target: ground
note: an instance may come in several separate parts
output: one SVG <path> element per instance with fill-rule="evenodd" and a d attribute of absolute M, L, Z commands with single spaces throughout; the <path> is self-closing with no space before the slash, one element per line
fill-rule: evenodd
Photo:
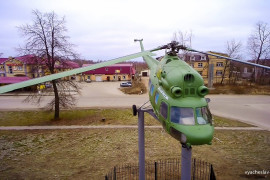
<path fill-rule="evenodd" d="M 0 130 L 0 179 L 103 179 L 105 175 L 116 165 L 132 164 L 137 164 L 138 160 L 138 133 L 136 128 L 103 128 L 99 129 L 79 129 L 45 130 L 25 130 L 21 131 L 15 130 L 8 131 Z M 266 176 L 259 175 L 253 176 L 245 174 L 246 171 L 261 170 L 269 170 L 270 156 L 270 131 L 246 130 L 216 130 L 214 136 L 213 145 L 193 146 L 193 157 L 213 164 L 216 175 L 218 179 L 247 179 L 262 178 Z M 81 125 L 86 124 L 90 125 L 119 124 L 132 124 L 136 126 L 136 117 L 132 117 L 130 109 L 97 109 L 95 110 L 79 110 L 80 117 L 77 112 L 62 112 L 66 114 L 61 121 L 51 121 L 49 116 L 45 119 L 41 118 L 40 111 L 14 112 L 1 112 L 0 125 L 16 116 L 20 115 L 21 120 L 16 122 L 29 123 L 28 118 L 41 119 L 34 125 Z M 147 161 L 153 161 L 161 159 L 176 158 L 180 158 L 181 151 L 181 147 L 180 143 L 170 136 L 161 127 L 152 129 L 146 128 L 145 132 L 146 158 Z M 216 126 L 227 126 L 245 127 L 249 125 L 216 117 Z M 146 124 L 151 126 L 159 124 L 152 117 L 146 116 Z M 124 119 L 118 120 L 120 115 Z M 115 119 L 108 119 L 113 116 Z M 105 117 L 105 121 L 101 120 Z"/>

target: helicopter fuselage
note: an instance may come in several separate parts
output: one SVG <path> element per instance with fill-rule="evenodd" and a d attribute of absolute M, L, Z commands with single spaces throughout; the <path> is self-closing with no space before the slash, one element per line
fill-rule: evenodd
<path fill-rule="evenodd" d="M 212 123 L 212 116 L 209 110 L 207 100 L 203 97 L 208 94 L 208 89 L 204 85 L 203 80 L 200 74 L 177 56 L 172 56 L 167 54 L 159 61 L 153 63 L 149 56 L 144 58 L 151 70 L 149 82 L 149 97 L 151 104 L 158 119 L 168 133 L 183 144 L 194 145 L 211 144 L 214 130 Z"/>

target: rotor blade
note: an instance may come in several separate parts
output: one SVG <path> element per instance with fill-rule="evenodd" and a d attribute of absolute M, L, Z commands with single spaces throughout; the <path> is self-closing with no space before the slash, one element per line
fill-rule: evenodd
<path fill-rule="evenodd" d="M 114 64 L 122 62 L 128 60 L 137 58 L 143 56 L 147 55 L 151 56 L 154 55 L 154 54 L 148 51 L 145 51 L 141 52 L 129 55 L 115 59 L 108 61 L 96 64 L 89 66 L 79 68 L 59 73 L 46 76 L 25 81 L 18 83 L 8 85 L 0 87 L 0 94 L 12 91 L 16 89 L 18 89 L 29 86 L 45 82 L 50 81 L 68 76 L 69 76 L 96 69 Z"/>
<path fill-rule="evenodd" d="M 197 52 L 208 55 L 215 56 L 221 58 L 227 59 L 233 61 L 242 63 L 250 65 L 259 67 L 264 68 L 270 70 L 270 67 L 269 66 L 259 65 L 261 64 L 252 63 L 244 61 L 241 61 L 241 60 L 228 57 L 223 56 L 210 53 L 202 52 L 203 51 L 199 51 L 192 49 L 188 48 L 184 48 L 189 51 Z"/>

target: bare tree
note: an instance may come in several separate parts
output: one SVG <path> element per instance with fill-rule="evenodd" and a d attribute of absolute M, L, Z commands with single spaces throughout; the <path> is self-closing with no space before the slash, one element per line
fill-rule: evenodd
<path fill-rule="evenodd" d="M 193 34 L 191 30 L 189 32 L 185 31 L 187 32 L 182 32 L 180 29 L 178 32 L 174 32 L 172 39 L 174 41 L 180 42 L 178 43 L 180 44 L 190 48 L 192 47 L 192 42 Z"/>
<path fill-rule="evenodd" d="M 267 23 L 262 22 L 258 22 L 255 27 L 255 29 L 248 39 L 247 46 L 247 48 L 253 60 L 255 60 L 255 63 L 258 64 L 260 63 L 261 59 L 265 59 L 269 58 L 270 52 L 270 28 Z M 255 72 L 254 76 L 255 78 L 255 82 L 257 82 L 258 72 L 258 70 L 255 66 Z"/>
<path fill-rule="evenodd" d="M 241 59 L 242 59 L 242 57 L 240 53 L 241 51 L 242 45 L 241 41 L 236 42 L 234 39 L 230 41 L 227 41 L 226 46 L 226 53 L 230 58 Z"/>
<path fill-rule="evenodd" d="M 172 41 L 180 42 L 179 43 L 179 44 L 190 48 L 192 47 L 192 41 L 193 35 L 191 29 L 189 32 L 185 31 L 187 32 L 182 32 L 180 29 L 178 32 L 174 32 L 173 34 Z M 186 59 L 189 53 L 190 52 L 186 50 L 182 50 L 182 55 L 183 53 L 184 60 L 188 60 Z"/>
<path fill-rule="evenodd" d="M 33 54 L 36 58 L 36 62 L 38 69 L 42 66 L 52 74 L 56 73 L 56 66 L 57 62 L 64 63 L 64 61 L 77 56 L 72 49 L 74 45 L 68 42 L 69 37 L 64 33 L 68 31 L 67 30 L 65 24 L 65 17 L 59 18 L 54 12 L 46 13 L 42 13 L 37 10 L 33 10 L 34 19 L 33 17 L 33 23 L 20 26 L 19 30 L 25 38 L 25 42 L 24 46 L 18 48 L 19 51 L 24 54 Z M 79 92 L 79 88 L 74 82 L 58 80 L 54 80 L 50 83 L 52 83 L 54 95 L 54 99 L 47 105 L 51 107 L 50 108 L 55 110 L 54 118 L 59 119 L 60 108 L 62 107 L 66 108 L 70 106 L 74 105 L 74 98 L 70 92 L 63 92 L 68 91 L 71 87 L 75 92 Z M 37 94 L 27 98 L 28 101 L 34 101 L 39 104 L 43 95 L 37 95 Z"/>
<path fill-rule="evenodd" d="M 230 41 L 227 41 L 226 45 L 226 49 L 225 51 L 228 56 L 232 58 L 239 59 L 241 59 L 242 58 L 240 53 L 242 46 L 242 45 L 241 41 L 236 42 L 234 39 Z M 223 84 L 224 79 L 226 71 L 228 67 L 230 68 L 229 73 L 229 80 L 230 82 L 233 73 L 234 67 L 234 63 L 227 60 L 226 60 L 224 69 L 222 75 L 221 84 Z"/>

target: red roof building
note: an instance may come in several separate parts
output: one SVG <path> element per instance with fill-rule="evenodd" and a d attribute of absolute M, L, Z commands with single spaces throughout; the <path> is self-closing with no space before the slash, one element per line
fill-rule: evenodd
<path fill-rule="evenodd" d="M 84 80 L 91 79 L 89 80 L 96 81 L 115 81 L 130 80 L 135 77 L 134 76 L 136 72 L 135 68 L 134 68 L 133 64 L 129 63 L 130 64 L 116 64 L 104 67 L 89 71 L 83 73 Z M 83 67 L 94 65 L 92 64 L 83 64 Z"/>

